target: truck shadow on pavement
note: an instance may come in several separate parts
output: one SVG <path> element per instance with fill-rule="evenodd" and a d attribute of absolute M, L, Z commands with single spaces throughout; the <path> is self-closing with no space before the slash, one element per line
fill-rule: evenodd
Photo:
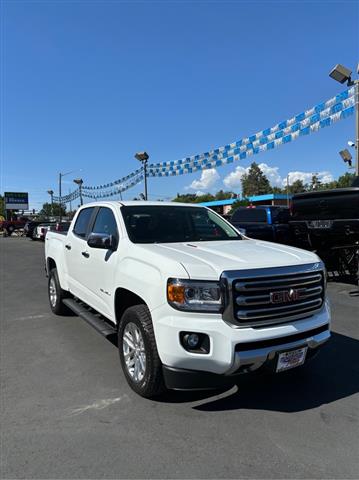
<path fill-rule="evenodd" d="M 359 340 L 333 332 L 331 339 L 316 358 L 305 368 L 271 376 L 242 376 L 237 383 L 238 390 L 225 397 L 222 392 L 218 399 L 218 391 L 196 392 L 170 392 L 164 401 L 171 403 L 197 402 L 202 400 L 203 402 L 192 407 L 196 410 L 212 412 L 234 410 L 239 409 L 266 410 L 282 412 L 297 412 L 315 408 L 352 395 L 359 392 Z M 226 392 L 232 392 L 233 388 Z"/>

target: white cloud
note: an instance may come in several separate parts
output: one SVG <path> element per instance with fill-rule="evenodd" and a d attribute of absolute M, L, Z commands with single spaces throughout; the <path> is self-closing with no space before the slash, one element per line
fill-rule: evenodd
<path fill-rule="evenodd" d="M 333 181 L 334 177 L 330 171 L 311 172 L 295 171 L 288 172 L 289 178 L 289 184 L 291 184 L 297 180 L 301 180 L 304 184 L 311 183 L 313 174 L 317 175 L 320 182 L 325 183 Z M 286 176 L 282 177 L 279 172 L 279 167 L 272 167 L 262 162 L 259 167 L 268 179 L 271 185 L 281 187 L 286 186 L 287 180 Z M 237 166 L 236 169 L 226 176 L 223 180 L 224 185 L 230 189 L 237 190 L 241 190 L 241 180 L 244 174 L 248 172 L 250 167 Z"/>
<path fill-rule="evenodd" d="M 279 167 L 271 167 L 264 163 L 260 163 L 262 164 L 259 164 L 259 167 L 268 179 L 271 185 L 274 186 L 281 186 L 282 180 L 282 178 L 279 173 Z"/>
<path fill-rule="evenodd" d="M 237 166 L 235 170 L 231 172 L 228 176 L 224 178 L 223 182 L 226 187 L 233 189 L 241 189 L 241 180 L 243 175 L 248 172 L 250 167 L 245 168 L 241 166 Z M 280 186 L 282 183 L 282 178 L 279 173 L 279 167 L 271 167 L 265 163 L 260 163 L 259 167 L 268 179 L 271 185 L 276 186 Z"/>
<path fill-rule="evenodd" d="M 184 188 L 187 190 L 196 190 L 196 195 L 201 195 L 204 191 L 208 191 L 216 184 L 220 177 L 216 169 L 211 169 L 202 171 L 201 176 L 199 180 L 195 180 L 188 186 Z M 291 171 L 288 173 L 289 177 L 289 182 L 290 186 L 295 180 L 301 180 L 304 184 L 311 183 L 313 174 L 317 175 L 321 183 L 327 183 L 333 181 L 334 177 L 330 171 L 311 172 L 297 171 Z M 236 191 L 241 190 L 241 180 L 244 174 L 248 172 L 250 167 L 244 167 L 239 165 L 223 179 L 223 183 L 226 188 Z M 265 163 L 260 163 L 259 167 L 266 176 L 272 186 L 285 187 L 287 182 L 286 175 L 282 177 L 279 172 L 279 167 L 272 167 Z"/>
<path fill-rule="evenodd" d="M 212 188 L 215 184 L 220 178 L 220 176 L 216 170 L 214 169 L 207 169 L 209 170 L 204 170 L 202 171 L 201 176 L 199 180 L 195 180 L 185 189 L 190 189 L 197 190 L 197 194 L 201 193 L 201 191 L 207 191 Z"/>
<path fill-rule="evenodd" d="M 323 183 L 327 183 L 332 181 L 335 179 L 334 178 L 331 172 L 328 171 L 314 172 L 293 171 L 288 173 L 289 177 L 289 184 L 291 184 L 297 180 L 301 180 L 304 184 L 309 183 L 311 183 L 312 177 L 314 174 L 318 177 L 319 181 Z M 283 186 L 286 185 L 287 180 L 283 177 L 282 184 Z"/>
<path fill-rule="evenodd" d="M 223 182 L 225 186 L 231 189 L 241 189 L 241 181 L 242 177 L 246 172 L 248 169 L 241 166 L 237 166 L 236 169 L 224 178 Z"/>

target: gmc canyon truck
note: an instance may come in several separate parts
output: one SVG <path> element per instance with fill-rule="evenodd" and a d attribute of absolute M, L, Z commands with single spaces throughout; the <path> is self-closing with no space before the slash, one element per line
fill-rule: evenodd
<path fill-rule="evenodd" d="M 235 384 L 240 374 L 257 371 L 279 373 L 306 363 L 330 337 L 330 312 L 326 294 L 326 274 L 323 264 L 316 254 L 295 248 L 247 238 L 239 233 L 232 225 L 210 209 L 188 204 L 134 201 L 87 204 L 79 209 L 67 233 L 49 231 L 46 237 L 45 248 L 49 300 L 52 311 L 59 315 L 74 311 L 105 336 L 117 335 L 117 344 L 124 374 L 131 388 L 144 397 L 157 396 L 167 388 L 184 390 L 215 388 Z"/>

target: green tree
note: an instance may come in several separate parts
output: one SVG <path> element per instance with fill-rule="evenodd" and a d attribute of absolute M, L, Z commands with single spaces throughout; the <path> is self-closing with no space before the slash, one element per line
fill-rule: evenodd
<path fill-rule="evenodd" d="M 290 186 L 289 184 L 289 192 L 292 194 L 300 193 L 305 192 L 305 186 L 302 180 L 298 179 L 299 180 L 295 180 Z"/>
<path fill-rule="evenodd" d="M 58 216 L 60 215 L 60 210 L 62 216 L 66 216 L 66 206 L 64 205 L 61 206 L 61 211 L 60 209 L 60 204 L 54 202 L 52 206 L 51 203 L 44 203 L 39 213 L 39 216 L 43 217 Z"/>
<path fill-rule="evenodd" d="M 236 198 L 236 194 L 234 192 L 228 191 L 219 190 L 215 195 L 215 199 L 218 200 L 224 200 L 229 199 Z"/>
<path fill-rule="evenodd" d="M 355 178 L 355 174 L 354 174 L 347 172 L 345 174 L 339 177 L 336 183 L 337 183 L 337 187 L 335 188 L 344 188 L 351 187 L 353 182 Z"/>
<path fill-rule="evenodd" d="M 177 197 L 173 199 L 174 202 L 187 203 L 196 203 L 197 196 L 196 195 L 196 194 L 189 193 L 187 194 L 183 194 L 177 193 Z"/>
<path fill-rule="evenodd" d="M 308 185 L 307 189 L 310 191 L 314 191 L 322 189 L 322 184 L 317 175 L 315 174 L 313 174 L 312 176 L 311 183 Z"/>
<path fill-rule="evenodd" d="M 238 199 L 237 201 L 233 203 L 230 212 L 229 210 L 229 215 L 232 215 L 236 209 L 240 208 L 241 207 L 245 207 L 250 205 L 250 203 L 249 201 L 245 199 L 241 200 Z"/>
<path fill-rule="evenodd" d="M 273 186 L 275 187 L 271 187 L 271 191 L 267 193 L 280 194 L 286 193 L 286 191 L 285 191 L 281 188 L 277 186 Z"/>
<path fill-rule="evenodd" d="M 244 196 L 251 196 L 265 194 L 271 192 L 271 187 L 269 182 L 267 178 L 257 164 L 253 162 L 250 167 L 248 173 L 244 174 L 241 181 L 242 185 L 242 192 Z"/>

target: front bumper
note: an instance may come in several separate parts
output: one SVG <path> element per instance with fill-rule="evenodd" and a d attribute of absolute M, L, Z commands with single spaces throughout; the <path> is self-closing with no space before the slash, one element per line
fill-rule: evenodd
<path fill-rule="evenodd" d="M 233 366 L 230 371 L 222 375 L 204 371 L 180 369 L 166 366 L 163 366 L 163 373 L 165 384 L 168 389 L 181 390 L 204 390 L 225 387 L 232 385 L 237 381 L 239 376 L 243 374 L 265 372 L 275 373 L 278 355 L 281 352 L 303 347 L 308 346 L 305 362 L 306 365 L 319 351 L 321 346 L 325 344 L 330 338 L 330 332 L 328 327 L 324 331 L 316 335 L 309 336 L 305 339 L 286 343 L 276 347 L 272 347 L 257 349 L 249 351 L 235 352 L 235 358 Z"/>
<path fill-rule="evenodd" d="M 158 350 L 165 372 L 165 379 L 178 376 L 172 373 L 184 370 L 184 377 L 188 379 L 190 375 L 188 371 L 204 374 L 203 380 L 195 382 L 199 385 L 211 374 L 225 377 L 218 382 L 228 383 L 232 376 L 255 371 L 263 367 L 270 367 L 275 361 L 278 352 L 308 346 L 307 358 L 311 357 L 330 337 L 330 309 L 327 301 L 321 311 L 307 318 L 291 322 L 258 328 L 236 328 L 225 323 L 220 315 L 211 315 L 174 312 L 172 308 L 166 305 L 152 311 L 152 315 Z M 190 331 L 208 334 L 210 341 L 210 350 L 208 354 L 202 354 L 187 352 L 182 346 L 179 339 L 181 331 Z M 199 386 L 191 387 L 187 388 L 208 388 Z M 178 388 L 171 385 L 169 388 Z M 167 383 L 172 385 L 172 380 Z"/>

